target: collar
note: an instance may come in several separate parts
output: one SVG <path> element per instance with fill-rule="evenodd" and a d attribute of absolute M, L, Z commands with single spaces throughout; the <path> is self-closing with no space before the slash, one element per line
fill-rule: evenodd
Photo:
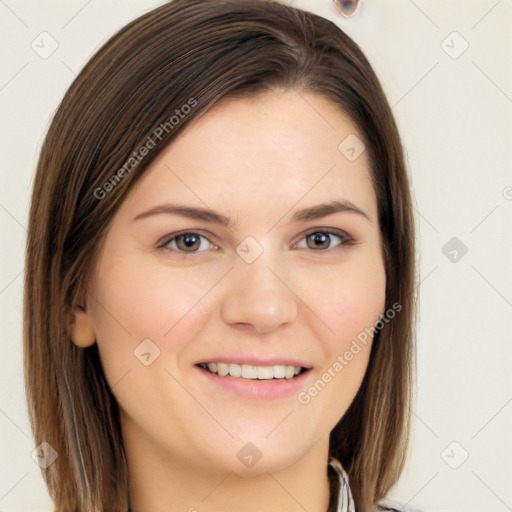
<path fill-rule="evenodd" d="M 338 501 L 337 505 L 336 512 L 355 512 L 355 505 L 353 499 L 350 488 L 348 475 L 337 458 L 331 457 L 329 459 L 329 465 L 333 467 L 337 473 L 339 478 L 340 485 L 339 490 Z"/>

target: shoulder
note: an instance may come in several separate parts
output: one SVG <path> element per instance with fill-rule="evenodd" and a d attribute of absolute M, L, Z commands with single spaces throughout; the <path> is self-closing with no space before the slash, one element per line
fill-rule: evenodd
<path fill-rule="evenodd" d="M 378 502 L 375 512 L 424 512 L 419 509 L 407 506 L 407 507 L 400 503 L 396 501 L 386 499 Z"/>

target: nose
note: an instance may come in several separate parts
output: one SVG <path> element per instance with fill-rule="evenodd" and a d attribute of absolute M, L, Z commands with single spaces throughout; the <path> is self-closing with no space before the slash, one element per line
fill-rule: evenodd
<path fill-rule="evenodd" d="M 263 334 L 272 332 L 284 325 L 293 323 L 297 314 L 297 298 L 293 292 L 293 287 L 287 273 L 276 257 L 271 257 L 268 251 L 264 251 L 254 262 L 248 263 L 241 258 L 237 258 L 234 269 L 228 275 L 229 282 L 225 288 L 226 292 L 223 298 L 221 313 L 223 320 L 229 325 Z"/>

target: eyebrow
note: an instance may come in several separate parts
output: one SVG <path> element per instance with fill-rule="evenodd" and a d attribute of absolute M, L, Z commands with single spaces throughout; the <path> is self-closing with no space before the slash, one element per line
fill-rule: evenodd
<path fill-rule="evenodd" d="M 133 220 L 134 221 L 161 214 L 173 214 L 209 223 L 222 225 L 227 228 L 232 228 L 236 225 L 231 219 L 219 213 L 207 208 L 197 207 L 175 204 L 163 204 L 150 209 L 137 215 Z M 369 222 L 373 222 L 368 214 L 348 200 L 334 200 L 327 203 L 320 204 L 296 211 L 292 217 L 291 222 L 301 222 L 319 219 L 340 212 L 357 214 L 368 220 Z"/>

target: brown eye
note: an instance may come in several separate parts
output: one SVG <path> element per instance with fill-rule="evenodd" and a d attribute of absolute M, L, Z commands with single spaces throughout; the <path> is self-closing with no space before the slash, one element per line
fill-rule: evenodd
<path fill-rule="evenodd" d="M 324 229 L 311 232 L 305 235 L 304 240 L 306 240 L 306 247 L 299 245 L 296 247 L 310 249 L 316 251 L 326 252 L 338 246 L 351 245 L 354 243 L 353 239 L 348 235 L 342 231 L 334 230 L 328 230 Z M 333 248 L 333 240 L 338 239 L 339 241 Z"/>
<path fill-rule="evenodd" d="M 312 249 L 328 249 L 330 245 L 331 241 L 331 236 L 332 235 L 320 232 L 318 232 L 307 236 L 308 243 L 308 247 Z"/>
<path fill-rule="evenodd" d="M 162 247 L 178 252 L 187 253 L 202 252 L 204 251 L 198 249 L 207 249 L 209 244 L 213 245 L 207 238 L 200 234 L 195 232 L 184 232 L 168 238 L 166 240 L 162 245 Z"/>
<path fill-rule="evenodd" d="M 187 251 L 192 251 L 192 252 L 196 251 L 200 244 L 200 237 L 193 233 L 186 233 L 176 237 L 177 246 L 181 250 Z"/>

